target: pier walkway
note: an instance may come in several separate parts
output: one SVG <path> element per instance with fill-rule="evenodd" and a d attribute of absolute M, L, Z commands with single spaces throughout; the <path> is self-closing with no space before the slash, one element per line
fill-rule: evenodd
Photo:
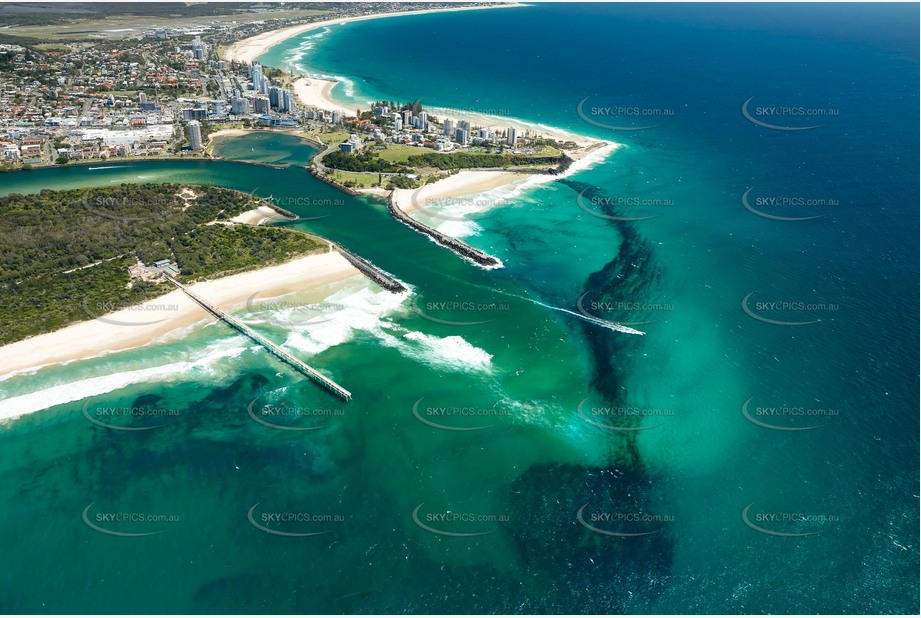
<path fill-rule="evenodd" d="M 210 313 L 236 330 L 262 346 L 277 358 L 293 367 L 331 393 L 346 401 L 350 401 L 352 397 L 350 392 L 319 372 L 270 341 L 252 329 L 198 295 L 185 286 L 166 274 L 166 279 Z"/>

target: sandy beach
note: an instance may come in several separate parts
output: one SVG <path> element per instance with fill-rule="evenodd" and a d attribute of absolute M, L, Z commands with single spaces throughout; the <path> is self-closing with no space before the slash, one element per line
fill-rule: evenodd
<path fill-rule="evenodd" d="M 578 134 L 558 128 L 506 117 L 468 110 L 461 110 L 443 107 L 425 107 L 426 111 L 438 118 L 450 118 L 457 121 L 465 120 L 477 127 L 496 129 L 517 128 L 523 136 L 527 131 L 561 141 L 572 141 L 583 149 L 599 142 Z M 306 107 L 340 112 L 344 116 L 355 117 L 355 106 L 349 102 L 336 100 L 331 91 L 338 82 L 314 77 L 301 77 L 294 82 L 293 87 L 300 104 Z M 361 107 L 366 107 L 372 102 L 368 101 Z"/>
<path fill-rule="evenodd" d="M 234 43 L 224 51 L 223 56 L 226 60 L 230 60 L 242 62 L 252 62 L 270 48 L 291 37 L 324 27 L 356 21 L 438 12 L 448 12 L 468 10 L 479 10 L 525 6 L 519 3 L 509 3 L 500 5 L 476 6 L 466 6 L 447 9 L 437 9 L 379 13 L 351 17 L 347 17 L 302 24 L 263 33 Z"/>
<path fill-rule="evenodd" d="M 216 131 L 212 133 L 208 136 L 209 141 L 215 138 L 224 137 L 233 137 L 245 135 L 254 131 L 253 129 L 247 129 L 237 128 L 235 129 L 223 129 Z"/>
<path fill-rule="evenodd" d="M 256 208 L 242 213 L 230 219 L 231 222 L 252 225 L 261 225 L 269 221 L 276 219 L 285 219 L 273 209 L 266 206 L 260 206 Z"/>
<path fill-rule="evenodd" d="M 391 190 L 378 187 L 365 187 L 361 188 L 356 188 L 355 190 L 362 194 L 386 198 L 391 194 Z"/>
<path fill-rule="evenodd" d="M 486 192 L 493 189 L 529 179 L 533 175 L 501 171 L 460 171 L 452 176 L 424 186 L 420 189 L 396 189 L 394 193 L 394 199 L 397 206 L 406 213 L 431 205 L 437 210 L 438 202 Z"/>
<path fill-rule="evenodd" d="M 70 325 L 59 330 L 0 347 L 0 377 L 58 363 L 101 356 L 106 353 L 136 348 L 152 343 L 174 331 L 213 317 L 181 291 L 175 290 L 142 304 L 110 313 L 95 319 Z M 223 309 L 243 304 L 256 293 L 260 299 L 308 290 L 361 274 L 338 253 L 329 252 L 299 258 L 282 264 L 192 285 L 190 289 Z"/>
<path fill-rule="evenodd" d="M 293 89 L 300 105 L 310 108 L 317 108 L 329 111 L 337 111 L 344 116 L 355 117 L 355 108 L 347 108 L 345 104 L 334 100 L 331 95 L 331 90 L 339 82 L 312 77 L 303 77 L 296 80 L 293 84 Z"/>
<path fill-rule="evenodd" d="M 424 13 L 521 7 L 526 5 L 519 3 L 511 3 L 502 5 L 459 7 L 450 9 L 394 12 L 335 19 L 299 25 L 263 33 L 234 43 L 223 52 L 223 57 L 228 60 L 251 62 L 272 47 L 289 38 L 323 27 L 351 22 Z M 585 154 L 582 150 L 599 145 L 599 141 L 562 129 L 474 110 L 457 109 L 446 107 L 426 107 L 427 111 L 434 116 L 470 121 L 474 126 L 497 129 L 515 128 L 523 133 L 528 132 L 563 141 L 574 141 L 579 147 L 578 151 L 567 153 L 575 159 Z M 372 101 L 358 102 L 336 100 L 331 92 L 337 81 L 312 76 L 298 78 L 292 86 L 301 106 L 339 112 L 344 116 L 354 117 L 356 106 L 367 107 Z"/>
<path fill-rule="evenodd" d="M 0 348 L 0 377 L 52 364 L 99 356 L 107 353 L 141 347 L 166 336 L 172 332 L 211 317 L 179 290 L 173 290 L 151 301 Z M 283 264 L 193 285 L 191 289 L 221 307 L 240 305 L 257 292 L 260 297 L 270 297 L 313 288 L 361 274 L 339 254 L 330 252 L 297 259 Z M 396 190 L 394 196 L 399 207 L 407 213 L 430 204 L 437 208 L 436 201 L 484 193 L 497 188 L 530 179 L 533 175 L 498 171 L 463 171 L 424 187 L 417 194 L 412 190 Z M 480 126 L 501 128 L 512 127 L 557 139 L 575 141 L 581 148 L 566 153 L 578 160 L 591 153 L 616 147 L 614 143 L 594 140 L 552 127 L 477 112 L 442 108 L 429 108 L 434 115 L 470 121 Z M 300 25 L 265 33 L 236 43 L 226 50 L 224 56 L 229 59 L 251 61 L 267 49 L 290 37 L 318 28 L 346 22 L 434 11 L 408 11 L 339 19 Z M 331 91 L 336 82 L 313 78 L 300 78 L 294 86 L 303 105 L 348 113 L 350 105 L 332 100 Z M 263 205 L 234 217 L 232 222 L 258 225 L 279 215 Z M 214 133 L 211 137 L 243 135 L 251 131 L 242 129 L 227 129 Z M 517 3 L 485 7 L 459 7 L 450 11 L 521 6 Z"/>
<path fill-rule="evenodd" d="M 234 128 L 232 129 L 223 129 L 211 133 L 208 137 L 208 145 L 213 146 L 215 138 L 225 138 L 238 137 L 250 134 L 259 133 L 286 134 L 302 137 L 302 132 L 300 128 L 291 129 L 271 128 Z"/>

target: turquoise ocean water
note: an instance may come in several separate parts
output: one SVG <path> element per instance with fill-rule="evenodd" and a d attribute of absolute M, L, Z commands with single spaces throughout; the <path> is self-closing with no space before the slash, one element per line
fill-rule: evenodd
<path fill-rule="evenodd" d="M 158 345 L 0 380 L 0 404 L 31 412 L 0 431 L 1 546 L 26 565 L 0 574 L 0 607 L 8 611 L 293 612 L 713 612 L 717 613 L 912 612 L 918 609 L 918 243 L 917 6 L 692 6 L 553 5 L 364 21 L 305 35 L 278 45 L 263 62 L 342 80 L 334 92 L 358 104 L 382 97 L 507 115 L 618 142 L 618 151 L 562 179 L 495 191 L 500 208 L 434 223 L 503 259 L 504 270 L 481 271 L 390 219 L 381 203 L 342 195 L 298 169 L 275 169 L 225 162 L 151 162 L 93 171 L 78 167 L 3 175 L 2 193 L 126 182 L 210 183 L 290 200 L 308 221 L 293 224 L 339 241 L 414 286 L 415 296 L 394 296 L 358 278 L 235 312 L 354 391 L 353 403 L 336 402 L 219 324 L 204 323 Z M 304 151 L 289 138 L 259 135 L 227 141 L 225 158 L 298 164 Z M 90 422 L 114 407 L 170 411 L 162 417 L 117 420 L 146 431 L 115 431 Z M 620 334 L 577 317 L 580 309 L 591 315 L 637 324 L 645 337 Z M 163 514 L 159 521 L 111 521 L 111 513 Z M 111 530 L 151 536 L 115 537 L 93 529 L 85 520 Z"/>

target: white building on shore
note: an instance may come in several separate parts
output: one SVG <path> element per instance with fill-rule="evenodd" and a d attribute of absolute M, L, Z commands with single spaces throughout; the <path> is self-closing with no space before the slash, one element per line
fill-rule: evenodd
<path fill-rule="evenodd" d="M 200 125 L 198 121 L 189 121 L 189 139 L 192 150 L 202 150 L 202 138 Z"/>

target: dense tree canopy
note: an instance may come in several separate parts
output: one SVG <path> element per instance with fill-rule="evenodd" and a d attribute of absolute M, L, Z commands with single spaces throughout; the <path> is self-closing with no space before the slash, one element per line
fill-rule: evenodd
<path fill-rule="evenodd" d="M 155 283 L 130 282 L 127 268 L 139 259 L 149 265 L 162 258 L 176 261 L 184 278 L 197 279 L 226 275 L 283 261 L 319 250 L 322 242 L 293 230 L 239 225 L 207 224 L 226 220 L 256 205 L 253 196 L 214 187 L 183 187 L 173 184 L 122 185 L 114 187 L 41 192 L 33 195 L 14 194 L 0 198 L 0 287 L 6 301 L 0 309 L 0 345 L 131 305 L 169 291 Z"/>

